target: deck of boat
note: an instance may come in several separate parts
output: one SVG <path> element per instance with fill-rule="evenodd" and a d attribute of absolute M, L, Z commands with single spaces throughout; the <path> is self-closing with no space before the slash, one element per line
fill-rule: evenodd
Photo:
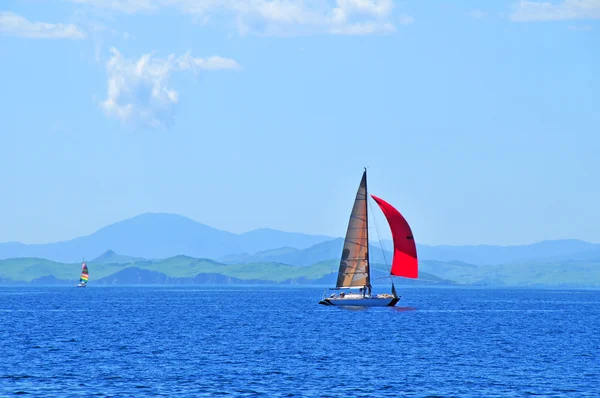
<path fill-rule="evenodd" d="M 395 297 L 389 294 L 382 294 L 375 296 L 365 296 L 358 294 L 347 294 L 342 297 L 338 296 L 325 298 L 320 301 L 319 304 L 331 306 L 361 306 L 359 307 L 368 306 L 395 306 L 399 299 L 399 297 Z"/>

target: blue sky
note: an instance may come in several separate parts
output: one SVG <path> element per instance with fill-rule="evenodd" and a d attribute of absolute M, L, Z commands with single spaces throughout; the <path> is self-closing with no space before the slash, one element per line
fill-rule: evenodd
<path fill-rule="evenodd" d="M 261 227 L 342 236 L 364 165 L 369 167 L 369 190 L 396 206 L 407 218 L 418 242 L 430 244 L 523 244 L 546 239 L 577 238 L 600 243 L 600 186 L 598 182 L 600 138 L 600 0 L 529 1 L 433 1 L 339 0 L 335 1 L 207 0 L 70 0 L 52 1 L 8 0 L 0 4 L 0 108 L 0 186 L 0 241 L 50 242 L 88 234 L 105 225 L 145 212 L 174 212 L 223 230 L 242 232 Z M 378 223 L 384 226 L 383 215 L 377 214 Z"/>

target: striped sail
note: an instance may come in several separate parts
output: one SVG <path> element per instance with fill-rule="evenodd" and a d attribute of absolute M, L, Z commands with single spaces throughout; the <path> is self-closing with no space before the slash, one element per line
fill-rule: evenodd
<path fill-rule="evenodd" d="M 369 264 L 368 253 L 368 224 L 367 201 L 367 192 L 366 169 L 362 177 L 355 199 L 344 243 L 339 269 L 337 283 L 337 288 L 348 287 L 359 287 L 370 286 Z"/>
<path fill-rule="evenodd" d="M 80 278 L 80 283 L 87 283 L 89 278 L 89 271 L 87 266 L 85 262 L 83 262 L 82 265 L 82 270 Z"/>

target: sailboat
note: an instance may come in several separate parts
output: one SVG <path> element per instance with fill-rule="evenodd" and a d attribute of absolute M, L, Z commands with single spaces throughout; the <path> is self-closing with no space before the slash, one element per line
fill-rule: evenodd
<path fill-rule="evenodd" d="M 80 278 L 79 283 L 75 286 L 78 287 L 86 287 L 89 277 L 89 270 L 84 260 L 82 263 L 82 269 Z"/>
<path fill-rule="evenodd" d="M 334 293 L 324 297 L 318 304 L 338 306 L 395 306 L 400 299 L 397 293 L 392 279 L 391 293 L 377 294 L 372 294 L 371 276 L 371 269 L 368 250 L 369 246 L 367 174 L 365 169 L 356 195 L 346 234 L 339 267 L 336 287 L 329 290 L 347 290 L 338 294 Z M 401 213 L 390 204 L 375 195 L 370 195 L 380 208 L 387 220 L 392 234 L 394 250 L 390 276 L 397 276 L 409 278 L 418 278 L 418 262 L 415 241 L 409 225 Z"/>

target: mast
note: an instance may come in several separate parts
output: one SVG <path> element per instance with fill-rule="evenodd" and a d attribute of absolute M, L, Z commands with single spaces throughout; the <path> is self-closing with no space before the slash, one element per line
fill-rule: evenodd
<path fill-rule="evenodd" d="M 365 166 L 364 170 L 365 184 L 365 219 L 366 241 L 367 248 L 366 257 L 367 262 L 366 267 L 366 282 L 365 286 L 368 290 L 370 295 L 372 289 L 370 281 L 370 268 L 369 245 L 369 227 L 368 222 L 369 224 L 368 217 L 368 199 L 367 176 L 367 170 Z"/>

